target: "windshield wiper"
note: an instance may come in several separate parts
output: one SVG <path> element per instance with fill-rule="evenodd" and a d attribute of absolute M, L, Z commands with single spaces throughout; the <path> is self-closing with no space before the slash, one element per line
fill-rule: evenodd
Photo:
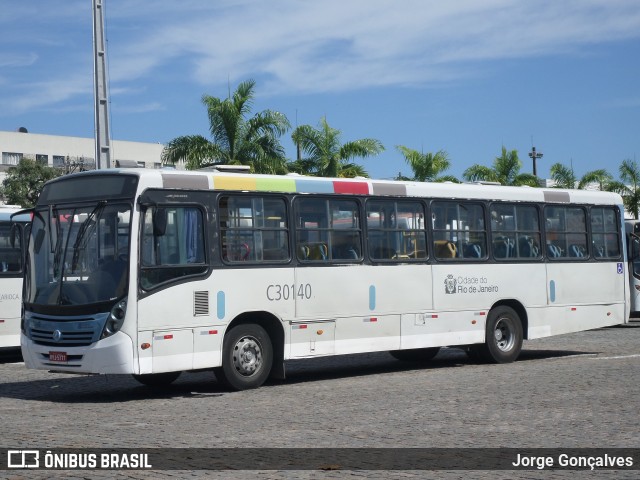
<path fill-rule="evenodd" d="M 50 205 L 49 210 L 49 235 L 51 247 L 51 252 L 54 256 L 53 271 L 54 278 L 57 278 L 59 273 L 61 260 L 62 247 L 61 236 L 62 238 L 61 231 L 60 218 L 57 210 L 54 206 Z M 51 226 L 55 215 L 56 221 L 56 226 L 55 245 L 53 242 Z"/>
<path fill-rule="evenodd" d="M 97 225 L 98 220 L 107 203 L 107 202 L 103 200 L 98 203 L 95 208 L 91 211 L 86 219 L 79 228 L 73 247 L 73 253 L 71 270 L 75 272 L 77 265 L 80 251 L 85 248 L 89 238 L 90 238 Z"/>

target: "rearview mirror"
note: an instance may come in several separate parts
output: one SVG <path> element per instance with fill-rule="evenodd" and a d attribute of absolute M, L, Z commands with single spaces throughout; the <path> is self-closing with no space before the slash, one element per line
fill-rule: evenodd
<path fill-rule="evenodd" d="M 168 216 L 166 208 L 157 207 L 153 214 L 153 232 L 154 236 L 161 236 L 165 235 L 168 220 Z"/>

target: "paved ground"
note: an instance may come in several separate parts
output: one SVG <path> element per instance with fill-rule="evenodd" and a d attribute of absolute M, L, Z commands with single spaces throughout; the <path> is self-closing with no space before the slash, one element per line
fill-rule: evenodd
<path fill-rule="evenodd" d="M 316 447 L 533 448 L 640 448 L 640 323 L 526 342 L 519 362 L 506 365 L 473 364 L 460 349 L 444 349 L 429 365 L 404 364 L 383 353 L 298 361 L 287 365 L 287 380 L 251 391 L 228 393 L 219 387 L 212 372 L 185 374 L 170 388 L 157 391 L 146 389 L 127 376 L 69 376 L 25 369 L 18 356 L 4 355 L 0 361 L 0 446 L 7 448 L 128 448 Z M 575 478 L 640 478 L 640 472 L 510 471 L 498 472 L 332 471 L 244 472 L 244 478 Z M 193 477 L 238 478 L 240 472 L 193 471 L 127 472 L 100 471 L 80 472 L 29 472 L 0 470 L 0 478 L 189 478 Z"/>

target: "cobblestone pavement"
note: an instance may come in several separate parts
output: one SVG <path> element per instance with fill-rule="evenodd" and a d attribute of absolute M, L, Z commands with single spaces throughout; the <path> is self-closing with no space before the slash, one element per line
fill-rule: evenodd
<path fill-rule="evenodd" d="M 212 372 L 185 373 L 171 388 L 150 391 L 127 376 L 72 376 L 25 369 L 17 354 L 0 357 L 0 446 L 7 448 L 102 448 L 357 447 L 459 448 L 466 447 L 559 448 L 640 448 L 638 413 L 640 409 L 640 322 L 621 326 L 525 342 L 520 361 L 502 366 L 472 363 L 461 349 L 444 349 L 433 361 L 423 365 L 399 362 L 386 353 L 367 354 L 288 362 L 287 379 L 252 391 L 229 393 L 219 387 Z M 290 478 L 576 478 L 639 478 L 639 471 L 448 471 L 252 471 L 121 471 L 25 472 L 0 470 L 0 478 Z"/>

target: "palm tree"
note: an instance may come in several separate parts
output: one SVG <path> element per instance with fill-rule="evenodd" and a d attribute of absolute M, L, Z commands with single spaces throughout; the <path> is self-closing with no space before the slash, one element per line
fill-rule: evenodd
<path fill-rule="evenodd" d="M 363 167 L 350 161 L 355 158 L 360 157 L 364 158 L 378 154 L 384 150 L 383 145 L 377 140 L 368 138 L 356 140 L 341 144 L 340 139 L 341 131 L 330 127 L 324 116 L 320 122 L 318 128 L 307 125 L 302 125 L 296 128 L 292 135 L 292 139 L 299 149 L 306 154 L 306 158 L 299 158 L 295 161 L 288 164 L 288 168 L 293 172 L 324 177 L 342 177 L 349 178 L 368 175 Z"/>
<path fill-rule="evenodd" d="M 606 186 L 606 190 L 619 193 L 623 198 L 623 202 L 625 209 L 633 215 L 635 219 L 640 219 L 640 168 L 635 160 L 625 159 L 619 168 L 621 182 L 612 181 Z"/>
<path fill-rule="evenodd" d="M 538 178 L 532 174 L 520 173 L 522 164 L 518 157 L 517 150 L 508 151 L 503 145 L 501 156 L 495 158 L 492 168 L 477 164 L 471 166 L 463 172 L 463 177 L 469 181 L 484 181 L 497 182 L 503 185 L 512 185 L 516 186 L 527 185 L 537 187 L 539 186 Z"/>
<path fill-rule="evenodd" d="M 201 100 L 206 107 L 209 119 L 212 142 L 200 135 L 182 136 L 171 140 L 165 147 L 162 153 L 162 163 L 173 164 L 184 160 L 186 169 L 196 169 L 216 164 L 249 165 L 254 173 L 282 173 L 286 171 L 284 150 L 278 138 L 290 128 L 290 123 L 284 114 L 266 109 L 249 118 L 254 94 L 255 81 L 249 79 L 239 84 L 235 92 L 224 100 L 204 94 Z"/>
<path fill-rule="evenodd" d="M 589 184 L 598 183 L 601 191 L 607 188 L 606 187 L 614 178 L 604 169 L 599 169 L 587 172 L 578 180 L 574 173 L 573 169 L 559 163 L 556 163 L 551 166 L 550 171 L 551 177 L 555 183 L 554 188 L 575 189 L 585 189 Z"/>
<path fill-rule="evenodd" d="M 459 183 L 458 179 L 452 176 L 439 176 L 441 173 L 449 168 L 451 164 L 446 151 L 441 150 L 435 153 L 422 153 L 401 145 L 395 146 L 402 154 L 414 173 L 414 177 L 411 179 L 399 175 L 402 179 L 413 180 L 424 182 L 436 182 L 451 181 Z"/>

